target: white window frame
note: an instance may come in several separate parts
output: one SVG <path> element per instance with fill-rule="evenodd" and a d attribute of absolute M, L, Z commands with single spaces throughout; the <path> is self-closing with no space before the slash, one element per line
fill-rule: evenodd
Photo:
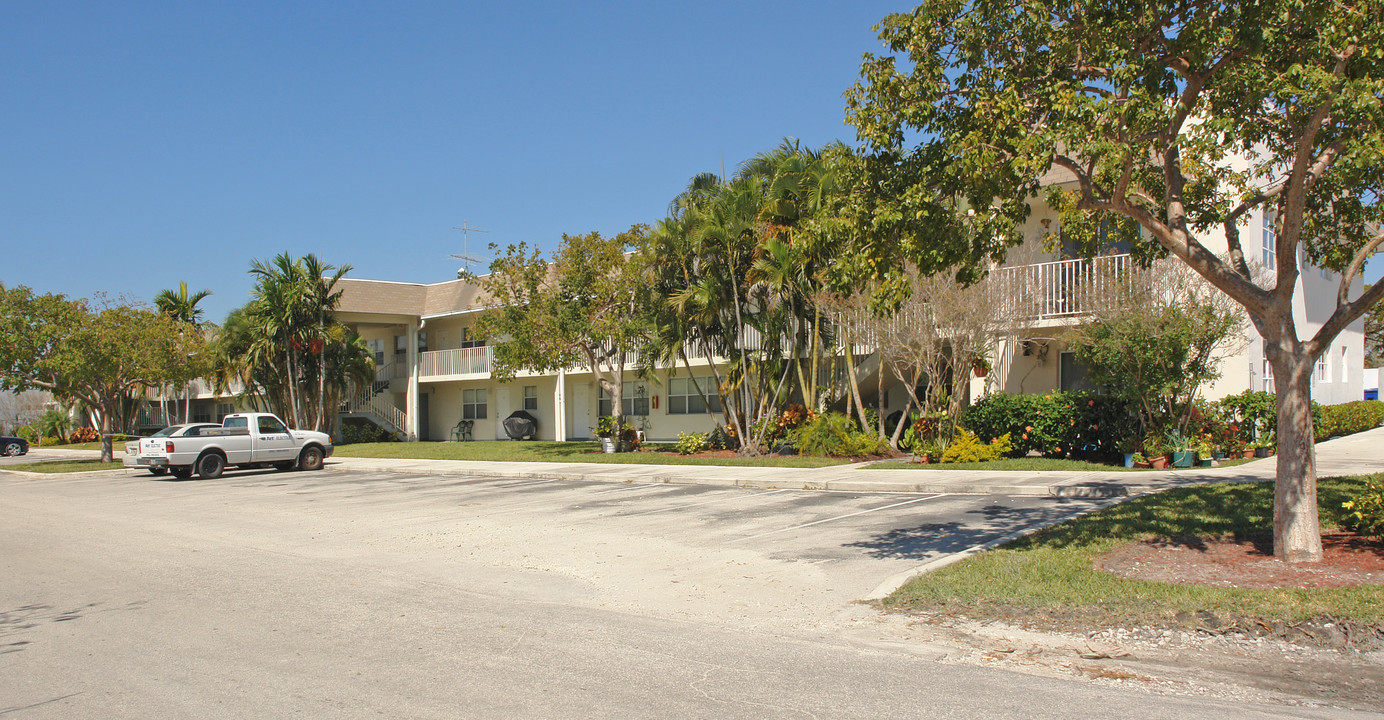
<path fill-rule="evenodd" d="M 488 419 L 488 401 L 486 388 L 462 389 L 462 420 Z"/>
<path fill-rule="evenodd" d="M 720 395 L 714 389 L 714 378 L 680 377 L 672 377 L 668 379 L 667 402 L 667 415 L 688 415 L 721 413 Z M 706 399 L 704 403 L 700 389 L 705 391 Z"/>
<path fill-rule="evenodd" d="M 646 388 L 644 397 L 639 397 L 637 388 L 645 387 L 643 383 L 635 381 L 627 381 L 622 384 L 622 417 L 645 417 L 649 415 L 649 401 Z M 598 414 L 602 416 L 612 415 L 613 406 L 611 399 L 602 386 L 598 385 Z"/>
<path fill-rule="evenodd" d="M 1339 378 L 1342 383 L 1348 382 L 1349 373 L 1348 372 L 1348 366 L 1349 359 L 1348 346 L 1341 346 L 1340 351 L 1340 365 Z"/>
<path fill-rule="evenodd" d="M 522 406 L 525 411 L 533 412 L 538 410 L 538 389 L 536 385 L 529 385 L 522 388 Z"/>
<path fill-rule="evenodd" d="M 1323 384 L 1332 383 L 1329 352 L 1323 352 L 1316 362 L 1315 375 L 1316 382 Z"/>
<path fill-rule="evenodd" d="M 1277 214 L 1276 210 L 1267 210 L 1263 213 L 1262 258 L 1265 268 L 1271 270 L 1276 269 L 1276 224 Z"/>

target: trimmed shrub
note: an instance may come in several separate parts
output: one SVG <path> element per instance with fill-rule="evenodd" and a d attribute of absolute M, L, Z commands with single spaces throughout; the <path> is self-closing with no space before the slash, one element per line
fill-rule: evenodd
<path fill-rule="evenodd" d="M 942 454 L 941 463 L 960 463 L 993 461 L 1007 456 L 1012 450 L 1012 445 L 1008 434 L 1003 435 L 988 444 L 983 442 L 973 433 L 963 429 Z"/>
<path fill-rule="evenodd" d="M 686 433 L 680 432 L 675 447 L 676 451 L 680 454 L 685 455 L 690 455 L 707 449 L 707 433 Z"/>
<path fill-rule="evenodd" d="M 1384 401 L 1372 400 L 1359 400 L 1338 405 L 1324 406 L 1313 403 L 1314 437 L 1319 441 L 1330 437 L 1347 435 L 1365 431 L 1379 426 L 1384 419 Z"/>
<path fill-rule="evenodd" d="M 40 443 L 40 436 L 38 431 L 30 425 L 18 426 L 14 431 L 14 435 L 27 440 L 33 446 L 38 446 Z"/>
<path fill-rule="evenodd" d="M 397 437 L 377 425 L 366 420 L 353 418 L 342 421 L 340 429 L 340 444 L 387 442 L 398 441 Z"/>
<path fill-rule="evenodd" d="M 1360 495 L 1344 503 L 1341 507 L 1350 511 L 1346 517 L 1346 524 L 1360 534 L 1369 537 L 1384 541 L 1384 482 L 1380 481 L 1379 476 L 1367 478 L 1366 486 Z"/>
<path fill-rule="evenodd" d="M 981 441 L 991 441 L 1006 434 L 1010 436 L 1014 454 L 1022 455 L 1035 450 L 1045 455 L 1060 456 L 1072 454 L 1095 456 L 1116 454 L 1118 442 L 1133 433 L 1133 417 L 1123 402 L 1111 397 L 1082 392 L 1067 393 L 1057 392 L 1040 395 L 1023 395 L 997 394 L 987 396 L 965 411 L 961 424 L 963 428 L 975 433 Z"/>

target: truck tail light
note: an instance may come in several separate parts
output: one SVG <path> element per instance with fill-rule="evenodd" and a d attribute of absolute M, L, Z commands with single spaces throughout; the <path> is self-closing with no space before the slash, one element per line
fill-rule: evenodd
<path fill-rule="evenodd" d="M 174 441 L 167 441 L 165 448 L 166 453 L 170 454 L 174 453 Z"/>

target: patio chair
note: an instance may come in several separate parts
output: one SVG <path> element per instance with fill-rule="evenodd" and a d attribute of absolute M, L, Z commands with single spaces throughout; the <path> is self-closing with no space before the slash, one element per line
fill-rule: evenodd
<path fill-rule="evenodd" d="M 450 439 L 454 441 L 467 441 L 471 440 L 472 431 L 474 420 L 460 420 L 457 424 L 451 431 Z"/>

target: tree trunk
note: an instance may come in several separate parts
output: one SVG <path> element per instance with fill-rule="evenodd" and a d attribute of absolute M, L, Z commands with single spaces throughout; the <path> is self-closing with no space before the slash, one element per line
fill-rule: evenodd
<path fill-rule="evenodd" d="M 1311 379 L 1316 360 L 1296 348 L 1270 353 L 1277 393 L 1277 475 L 1275 485 L 1274 518 L 1274 554 L 1281 560 L 1288 562 L 1317 562 L 1323 559 L 1318 514 L 1313 421 L 1310 402 Z"/>
<path fill-rule="evenodd" d="M 863 402 L 859 386 L 853 350 L 853 338 L 846 338 L 844 343 L 846 359 L 846 366 L 851 395 L 854 400 L 859 416 L 859 420 L 862 428 L 867 429 Z"/>
<path fill-rule="evenodd" d="M 111 424 L 113 412 L 108 408 L 102 408 L 100 415 L 101 437 L 101 453 L 100 462 L 104 464 L 113 462 L 113 450 L 112 429 Z"/>

